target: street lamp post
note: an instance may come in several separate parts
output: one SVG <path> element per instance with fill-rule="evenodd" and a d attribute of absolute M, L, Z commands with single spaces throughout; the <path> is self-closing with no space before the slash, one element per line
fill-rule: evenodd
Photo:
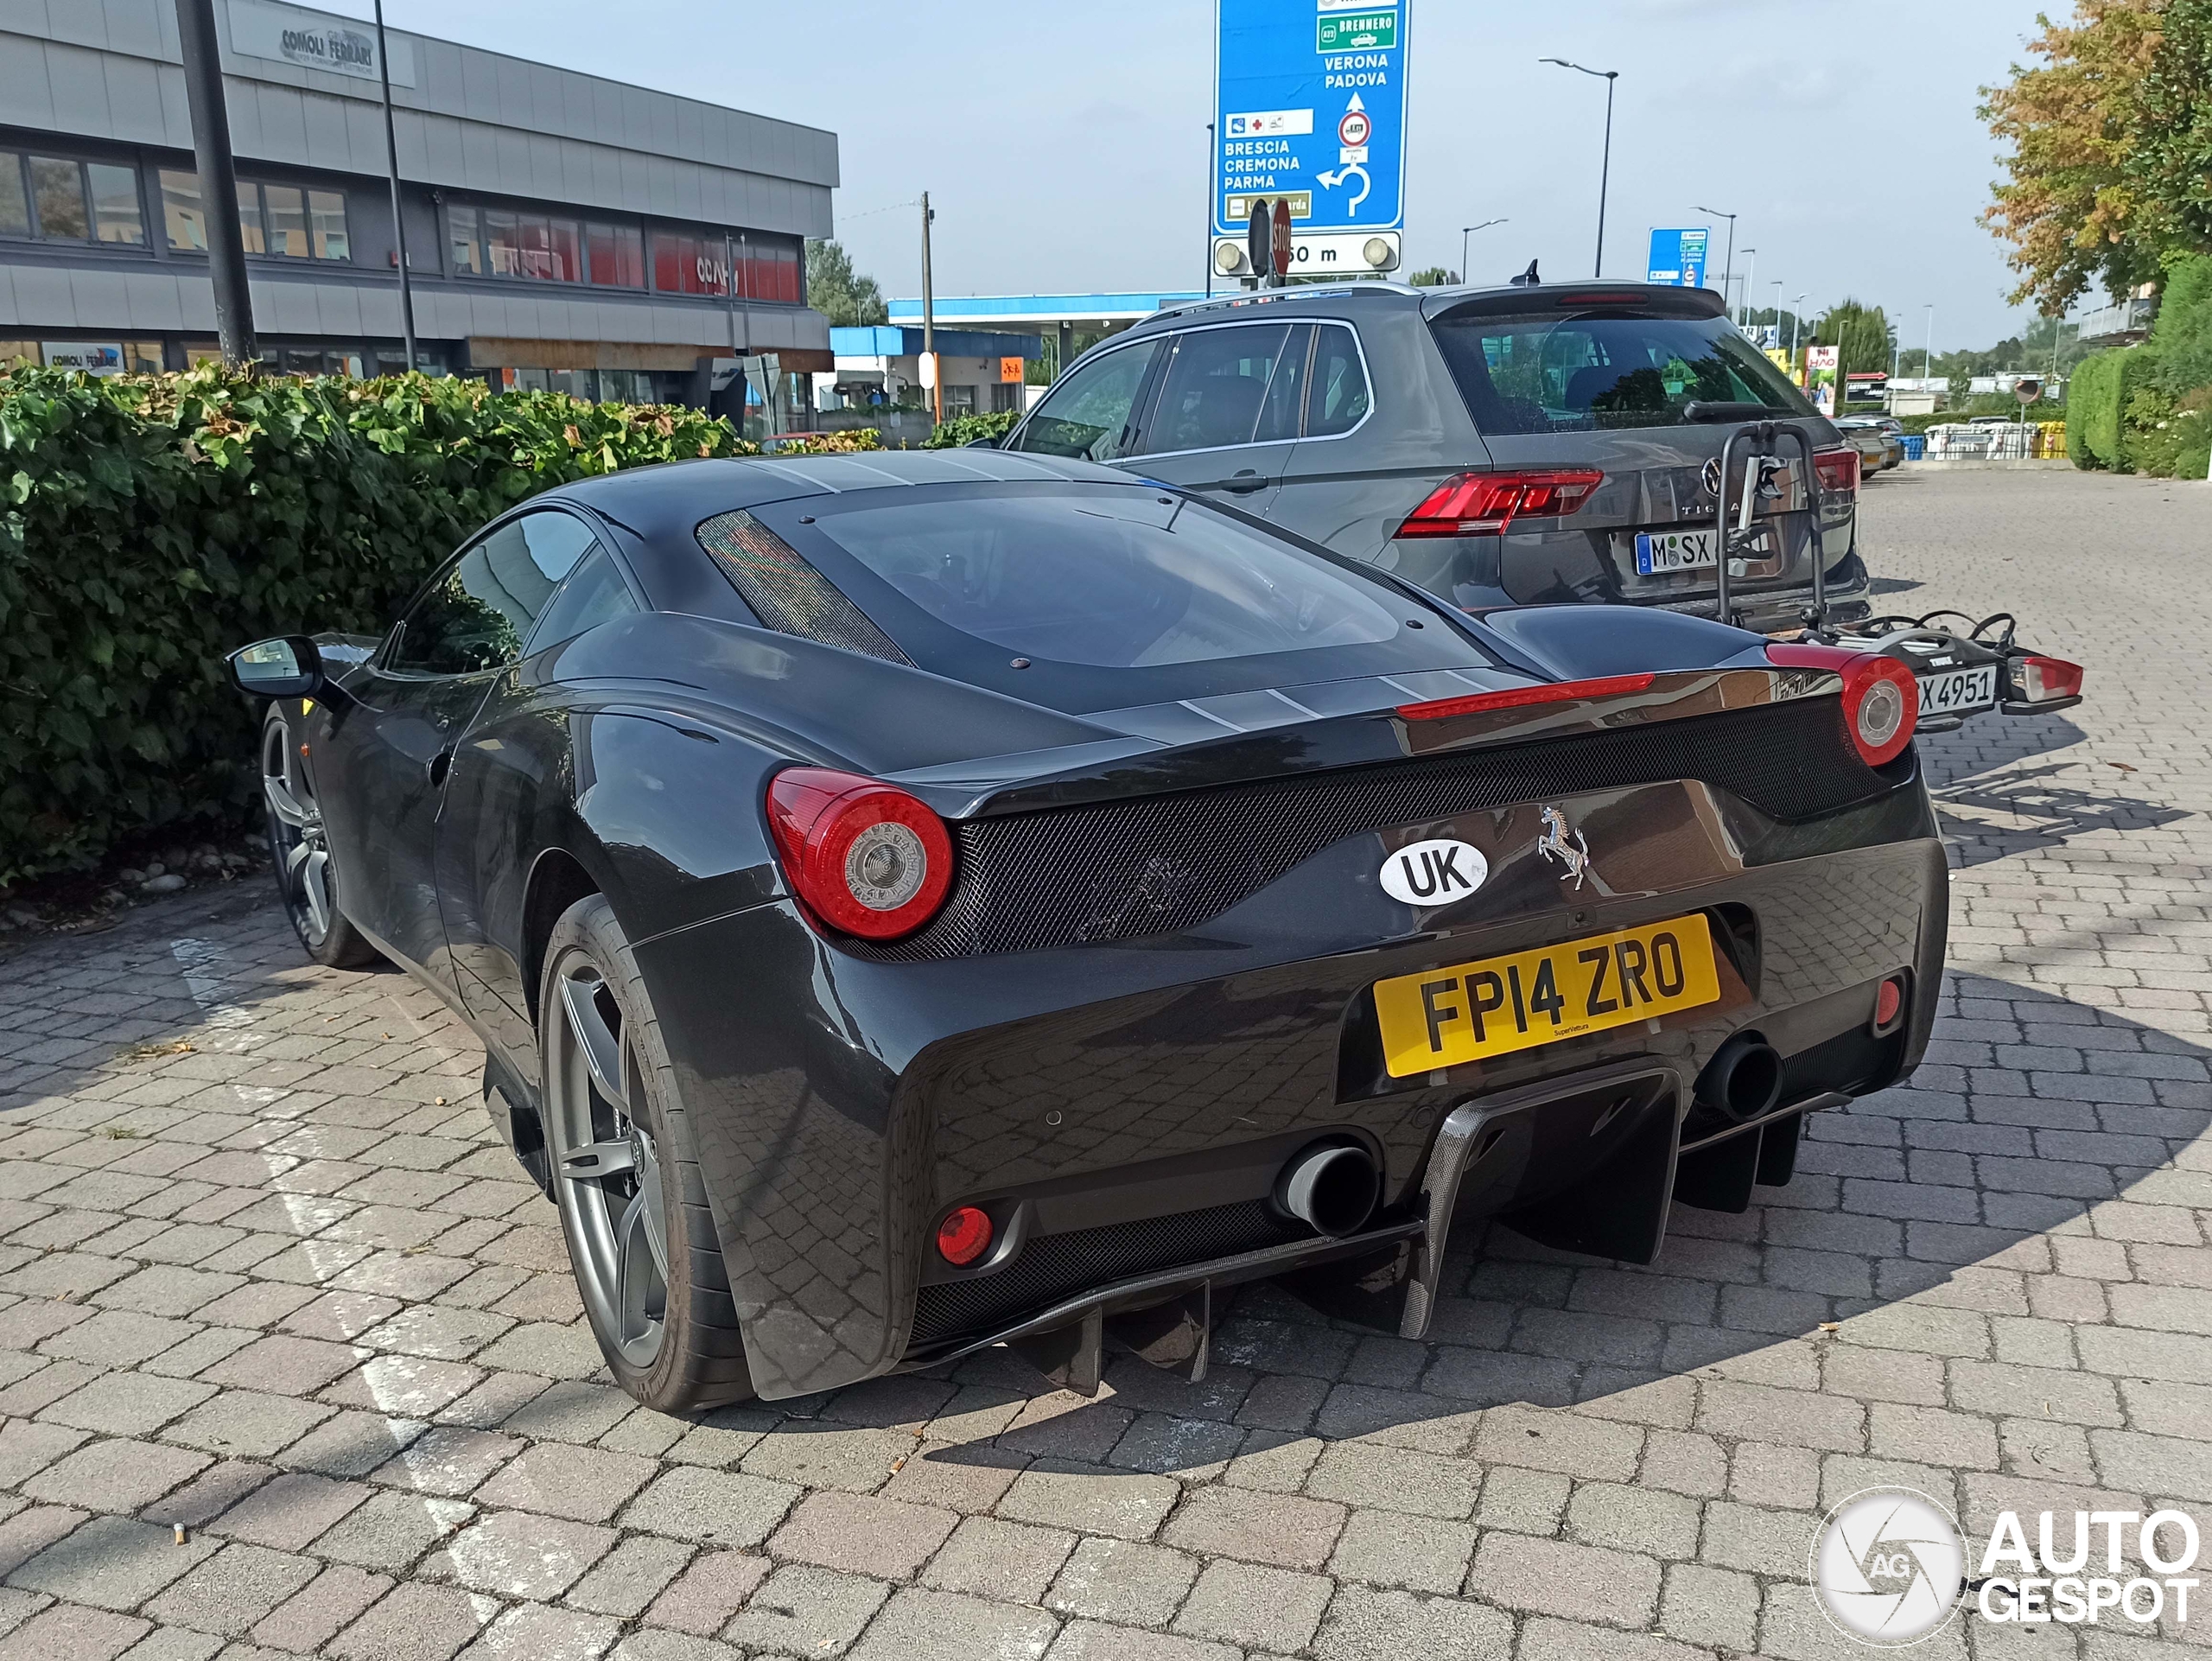
<path fill-rule="evenodd" d="M 1607 99 L 1595 260 L 1593 264 L 1593 278 L 1602 277 L 1602 260 L 1610 166 L 1610 143 L 1615 84 L 1618 77 L 1618 71 L 1598 71 L 1572 61 L 1554 57 L 1540 60 L 1605 80 L 1607 83 Z"/>
<path fill-rule="evenodd" d="M 1463 227 L 1462 234 L 1463 238 L 1462 261 L 1459 276 L 1460 282 L 1464 283 L 1471 281 L 1468 273 L 1468 239 L 1472 232 L 1507 222 L 1504 218 L 1497 218 L 1470 226 Z"/>
<path fill-rule="evenodd" d="M 1738 215 L 1732 213 L 1726 213 L 1700 204 L 1696 211 L 1727 220 L 1729 223 L 1726 260 L 1724 269 L 1724 298 L 1729 295 L 1732 275 L 1732 261 L 1735 224 Z"/>
<path fill-rule="evenodd" d="M 416 372 L 417 353 L 411 283 L 403 209 L 382 0 L 376 0 L 374 13 L 378 67 L 380 80 L 401 308 L 404 373 Z"/>
<path fill-rule="evenodd" d="M 1933 302 L 1925 302 L 1924 309 L 1927 314 L 1926 323 L 1926 341 L 1923 350 L 1923 381 L 1932 379 L 1932 337 Z"/>
<path fill-rule="evenodd" d="M 1748 262 L 1746 283 L 1742 294 L 1742 304 L 1738 312 L 1739 328 L 1743 319 L 1747 318 L 1752 308 L 1752 297 L 1756 282 L 1756 247 L 1748 247 L 1745 251 Z"/>

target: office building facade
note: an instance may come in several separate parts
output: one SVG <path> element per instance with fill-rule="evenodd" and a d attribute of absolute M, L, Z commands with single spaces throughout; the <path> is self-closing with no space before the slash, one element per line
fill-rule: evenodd
<path fill-rule="evenodd" d="M 418 351 L 424 367 L 591 397 L 702 402 L 747 358 L 756 397 L 770 358 L 785 407 L 804 410 L 814 372 L 833 367 L 827 320 L 804 305 L 804 239 L 830 235 L 838 147 L 834 133 L 416 35 L 391 31 L 387 41 Z M 374 29 L 360 22 L 264 0 L 215 0 L 238 188 L 234 204 L 210 203 L 196 173 L 173 0 L 29 0 L 0 9 L 0 353 L 95 370 L 183 367 L 217 351 L 207 233 L 215 212 L 235 213 L 245 240 L 255 321 L 264 360 L 284 372 L 378 373 L 403 361 L 397 264 Z"/>

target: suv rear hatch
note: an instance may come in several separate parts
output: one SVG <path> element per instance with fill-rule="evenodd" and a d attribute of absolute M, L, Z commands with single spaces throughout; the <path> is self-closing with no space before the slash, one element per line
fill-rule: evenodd
<path fill-rule="evenodd" d="M 1493 536 L 1499 584 L 1516 602 L 1608 601 L 1665 605 L 1710 613 L 1715 593 L 1713 530 L 1719 460 L 1728 436 L 1746 418 L 1770 418 L 1798 426 L 1821 456 L 1823 506 L 1821 540 L 1833 590 L 1853 546 L 1857 456 L 1786 376 L 1722 315 L 1719 297 L 1706 291 L 1591 283 L 1432 301 L 1428 321 L 1440 353 L 1500 474 L 1552 475 L 1560 487 L 1547 492 L 1463 492 L 1456 501 L 1440 491 L 1409 520 L 1401 537 Z M 1813 579 L 1811 494 L 1796 445 L 1779 446 L 1788 465 L 1755 503 L 1754 523 L 1764 531 L 1751 554 L 1732 567 L 1732 604 L 1759 627 L 1790 620 Z M 1726 486 L 1732 524 L 1741 500 L 1744 445 Z M 1459 517 L 1471 504 L 1489 516 Z"/>

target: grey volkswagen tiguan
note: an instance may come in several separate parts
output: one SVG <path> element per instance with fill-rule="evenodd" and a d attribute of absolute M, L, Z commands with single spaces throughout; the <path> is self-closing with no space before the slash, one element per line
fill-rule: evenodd
<path fill-rule="evenodd" d="M 1726 436 L 1749 416 L 1792 425 L 1808 441 L 1820 487 L 1819 538 L 1829 621 L 1850 622 L 1868 615 L 1869 576 L 1854 548 L 1859 454 L 1724 315 L 1720 297 L 1707 290 L 1589 282 L 1486 289 L 1413 289 L 1376 282 L 1243 293 L 1166 310 L 1090 350 L 1002 442 L 1001 448 L 1102 461 L 1209 496 L 1390 571 L 1468 609 L 1580 601 L 1652 605 L 1713 615 L 1715 494 Z M 1813 499 L 1796 446 L 1781 444 L 1787 465 L 1754 493 L 1753 540 L 1731 561 L 1728 602 L 1735 621 L 1770 633 L 1802 626 L 1813 590 Z M 1741 474 L 1731 462 L 1731 521 L 1740 508 Z"/>

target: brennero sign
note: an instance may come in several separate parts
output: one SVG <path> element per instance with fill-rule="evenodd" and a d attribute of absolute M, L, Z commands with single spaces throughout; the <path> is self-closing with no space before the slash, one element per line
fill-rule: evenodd
<path fill-rule="evenodd" d="M 372 80 L 379 77 L 374 31 L 350 20 L 248 0 L 232 0 L 229 8 L 232 48 L 238 54 Z M 410 42 L 388 35 L 390 78 L 394 85 L 414 87 L 416 80 Z"/>

